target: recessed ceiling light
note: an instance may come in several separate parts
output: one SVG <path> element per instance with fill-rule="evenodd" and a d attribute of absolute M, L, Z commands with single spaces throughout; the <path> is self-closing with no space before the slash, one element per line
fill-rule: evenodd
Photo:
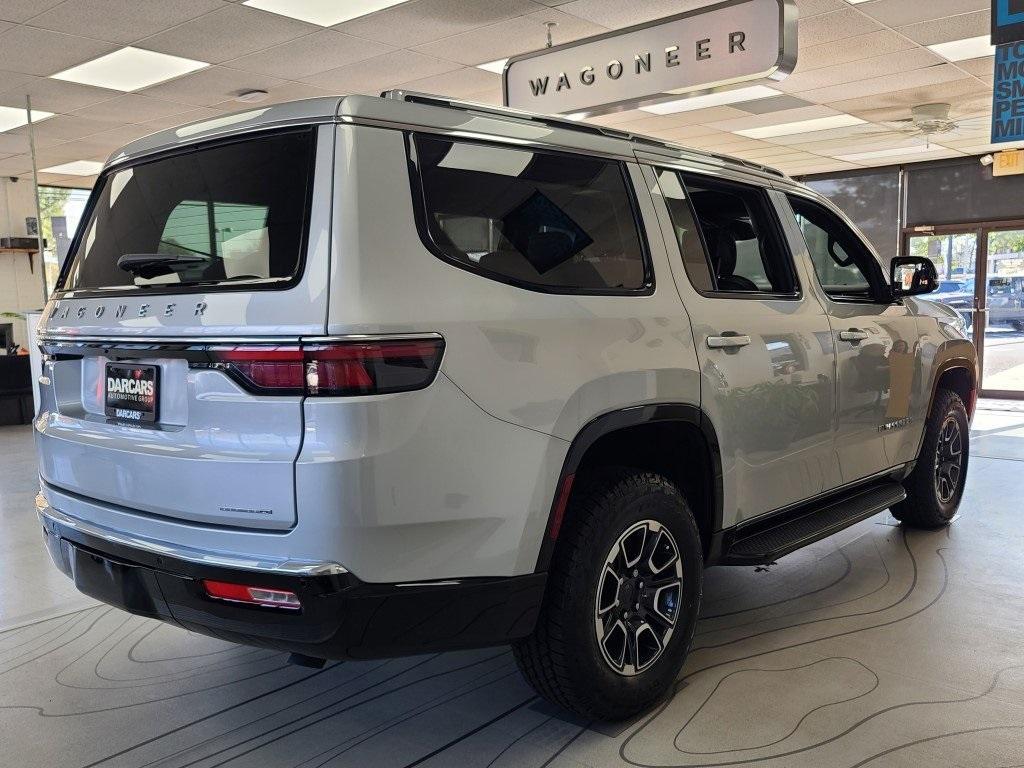
<path fill-rule="evenodd" d="M 0 106 L 0 132 L 4 132 L 28 124 L 28 117 L 25 109 L 4 106 Z M 32 110 L 31 114 L 33 122 L 38 122 L 53 116 L 54 113 L 45 111 L 36 110 Z"/>
<path fill-rule="evenodd" d="M 734 133 L 749 138 L 760 139 L 814 132 L 863 124 L 865 120 L 846 114 L 840 114 L 827 117 L 792 122 L 734 131 Z"/>
<path fill-rule="evenodd" d="M 664 115 L 700 109 L 709 107 L 749 101 L 783 95 L 780 91 L 764 86 L 759 85 L 697 96 L 652 105 L 639 108 L 644 111 L 660 115 Z"/>
<path fill-rule="evenodd" d="M 243 4 L 258 9 L 326 27 L 331 26 L 399 4 L 406 0 L 244 0 Z"/>
<path fill-rule="evenodd" d="M 503 58 L 496 60 L 475 65 L 477 66 L 475 67 L 498 74 L 502 74 L 505 66 L 509 58 Z"/>
<path fill-rule="evenodd" d="M 930 45 L 927 47 L 937 54 L 951 61 L 959 61 L 995 55 L 995 46 L 991 45 L 990 36 L 986 34 L 981 36 Z"/>
<path fill-rule="evenodd" d="M 127 46 L 119 50 L 52 75 L 52 78 L 98 87 L 124 91 L 135 91 L 209 66 L 209 63 Z"/>
<path fill-rule="evenodd" d="M 65 175 L 88 176 L 98 174 L 103 167 L 103 163 L 94 161 L 79 160 L 40 169 L 42 172 Z"/>
<path fill-rule="evenodd" d="M 851 162 L 859 162 L 877 159 L 888 158 L 906 155 L 946 150 L 946 147 L 934 145 L 919 144 L 915 145 L 858 153 L 835 156 L 836 159 Z"/>

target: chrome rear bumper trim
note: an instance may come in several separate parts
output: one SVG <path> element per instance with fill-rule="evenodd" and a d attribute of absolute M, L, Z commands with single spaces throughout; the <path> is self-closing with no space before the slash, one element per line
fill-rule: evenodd
<path fill-rule="evenodd" d="M 323 561 L 279 560 L 262 556 L 250 558 L 209 552 L 188 547 L 161 542 L 116 531 L 70 516 L 51 507 L 43 494 L 39 492 L 35 499 L 36 512 L 44 527 L 48 521 L 115 544 L 193 563 L 263 573 L 296 576 L 320 576 L 345 574 L 349 571 L 338 563 Z"/>

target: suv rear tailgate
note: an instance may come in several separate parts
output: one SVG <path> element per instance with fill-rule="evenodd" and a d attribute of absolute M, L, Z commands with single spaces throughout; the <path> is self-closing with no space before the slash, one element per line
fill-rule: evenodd
<path fill-rule="evenodd" d="M 270 142 L 260 150 L 260 134 L 238 139 L 194 150 L 198 160 L 175 152 L 163 171 L 161 157 L 101 175 L 62 278 L 61 290 L 48 305 L 40 327 L 45 357 L 40 413 L 35 422 L 41 480 L 61 490 L 125 509 L 176 520 L 259 529 L 286 529 L 296 524 L 294 465 L 304 436 L 301 394 L 255 394 L 203 357 L 203 350 L 234 345 L 279 346 L 324 333 L 326 324 L 332 138 L 333 125 L 309 129 L 307 147 Z M 158 259 L 203 252 L 203 264 L 167 272 L 158 262 L 153 273 L 128 273 L 115 263 L 125 253 Z"/>

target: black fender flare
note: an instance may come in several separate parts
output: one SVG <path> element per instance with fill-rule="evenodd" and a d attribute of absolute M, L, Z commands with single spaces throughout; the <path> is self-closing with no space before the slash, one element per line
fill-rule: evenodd
<path fill-rule="evenodd" d="M 708 416 L 696 405 L 684 403 L 660 403 L 627 407 L 599 415 L 582 427 L 572 441 L 563 463 L 545 527 L 535 572 L 547 571 L 553 554 L 576 472 L 588 450 L 600 439 L 614 432 L 645 424 L 671 422 L 681 422 L 697 427 L 703 435 L 713 472 L 707 488 L 711 504 L 711 547 L 722 529 L 723 513 L 723 478 L 720 445 L 716 431 Z"/>

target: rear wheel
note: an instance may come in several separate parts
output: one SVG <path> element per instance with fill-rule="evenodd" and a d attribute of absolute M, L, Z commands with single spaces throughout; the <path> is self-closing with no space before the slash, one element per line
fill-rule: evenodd
<path fill-rule="evenodd" d="M 664 696 L 677 675 L 691 643 L 700 600 L 703 571 L 702 546 L 696 524 L 681 492 L 663 476 L 635 470 L 617 469 L 582 483 L 573 494 L 551 567 L 545 598 L 534 634 L 514 645 L 515 657 L 526 679 L 546 698 L 589 719 L 622 719 L 643 710 Z"/>
<path fill-rule="evenodd" d="M 959 396 L 950 390 L 939 389 L 926 426 L 921 451 L 913 471 L 904 482 L 908 499 L 892 507 L 892 515 L 911 527 L 934 528 L 948 524 L 956 513 L 962 497 L 969 459 L 969 424 L 965 408 Z"/>

